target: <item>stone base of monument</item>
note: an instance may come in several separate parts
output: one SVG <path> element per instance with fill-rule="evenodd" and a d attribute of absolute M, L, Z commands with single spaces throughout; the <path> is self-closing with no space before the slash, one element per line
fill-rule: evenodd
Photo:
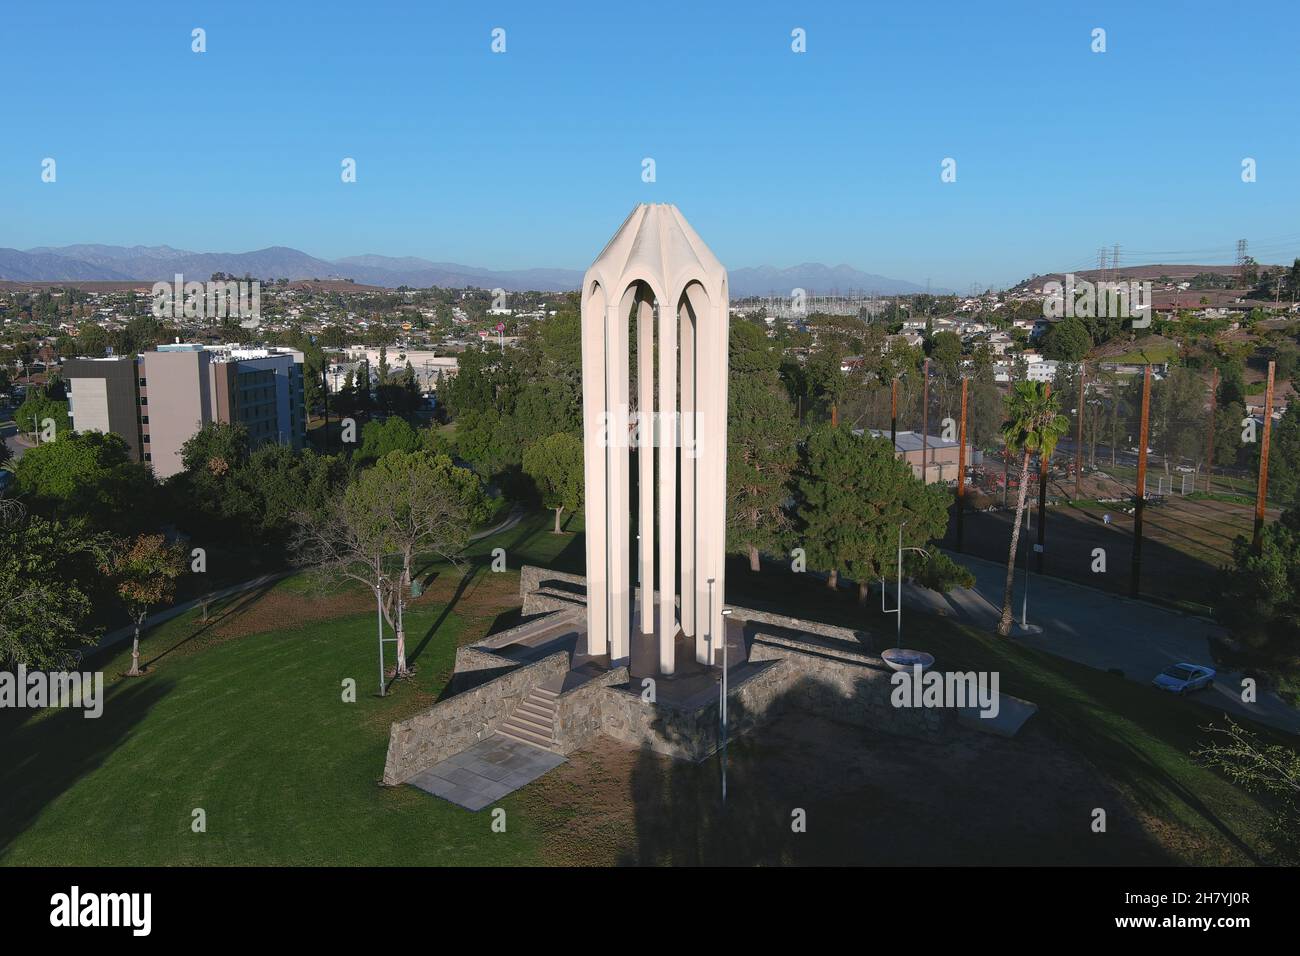
<path fill-rule="evenodd" d="M 638 649 L 637 634 L 630 641 L 633 661 L 612 664 L 605 655 L 588 655 L 581 577 L 532 567 L 520 569 L 525 622 L 457 649 L 452 692 L 423 713 L 393 724 L 383 782 L 400 784 L 494 734 L 537 688 L 551 689 L 554 717 L 551 752 L 565 755 L 587 746 L 600 735 L 676 758 L 698 761 L 710 758 L 719 748 L 721 668 L 696 662 L 693 639 L 677 634 L 677 674 L 671 679 L 659 674 L 655 635 L 644 635 L 644 656 Z M 726 618 L 728 677 L 728 739 L 733 741 L 794 710 L 862 728 L 867 734 L 880 733 L 924 739 L 943 739 L 957 719 L 947 708 L 898 708 L 891 703 L 893 669 L 874 651 L 871 633 L 730 605 L 733 614 Z"/>

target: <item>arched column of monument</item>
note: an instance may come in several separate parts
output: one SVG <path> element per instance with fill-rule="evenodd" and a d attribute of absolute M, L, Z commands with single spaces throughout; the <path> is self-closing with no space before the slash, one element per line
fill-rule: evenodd
<path fill-rule="evenodd" d="M 661 674 L 672 674 L 675 670 L 675 641 L 677 629 L 675 593 L 677 581 L 676 567 L 677 507 L 677 434 L 676 430 L 678 345 L 677 340 L 678 312 L 668 300 L 660 305 L 658 326 L 659 376 L 658 435 L 660 521 L 658 530 L 660 579 L 659 620 L 659 665 Z"/>
<path fill-rule="evenodd" d="M 684 293 L 696 324 L 696 386 L 697 418 L 696 499 L 694 537 L 696 553 L 695 583 L 696 659 L 702 662 L 719 665 L 718 651 L 722 637 L 722 611 L 725 583 L 725 496 L 728 316 L 725 298 L 712 297 L 700 282 L 688 284 Z M 717 290 L 725 289 L 725 279 Z"/>
<path fill-rule="evenodd" d="M 625 288 L 616 311 L 608 309 L 605 331 L 605 351 L 606 409 L 610 423 L 608 433 L 607 502 L 609 658 L 612 666 L 629 661 L 632 594 L 630 579 L 630 497 L 629 376 L 628 317 L 637 293 L 636 285 Z"/>
<path fill-rule="evenodd" d="M 654 572 L 655 568 L 654 537 L 655 498 L 654 491 L 654 380 L 653 367 L 654 345 L 654 305 L 647 290 L 639 297 L 636 309 L 637 324 L 638 409 L 640 417 L 638 424 L 638 440 L 639 564 L 640 630 L 643 635 L 654 634 Z"/>
<path fill-rule="evenodd" d="M 587 592 L 587 654 L 602 655 L 607 652 L 608 638 L 607 574 L 606 501 L 607 471 L 607 421 L 605 415 L 605 330 L 611 305 L 607 301 L 607 291 L 597 280 L 584 282 L 581 310 L 581 346 L 583 366 L 584 478 L 585 537 Z"/>
<path fill-rule="evenodd" d="M 683 633 L 689 638 L 697 635 L 695 604 L 696 547 L 695 536 L 696 489 L 696 389 L 695 356 L 696 322 L 687 300 L 682 299 L 679 310 L 680 402 L 680 509 L 681 549 L 679 568 L 680 622 Z"/>

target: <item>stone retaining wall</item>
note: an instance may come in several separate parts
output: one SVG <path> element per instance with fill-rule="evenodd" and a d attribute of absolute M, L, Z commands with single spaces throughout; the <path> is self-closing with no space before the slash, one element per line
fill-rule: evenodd
<path fill-rule="evenodd" d="M 904 737 L 935 738 L 944 734 L 955 717 L 953 711 L 931 708 L 897 708 L 889 701 L 895 686 L 890 682 L 894 672 L 885 665 L 868 657 L 841 656 L 815 645 L 797 648 L 791 640 L 770 641 L 760 636 L 751 644 L 750 661 L 780 660 L 789 668 L 783 693 L 783 705 L 834 720 Z"/>
<path fill-rule="evenodd" d="M 873 653 L 874 643 L 869 633 L 730 605 L 747 624 L 751 640 L 749 662 L 762 668 L 731 688 L 728 697 L 729 734 L 734 738 L 788 710 L 800 710 L 878 732 L 930 739 L 944 734 L 955 716 L 946 710 L 894 708 L 890 702 L 892 671 Z M 586 585 L 583 577 L 526 565 L 521 571 L 520 587 L 525 614 L 542 616 L 458 650 L 450 696 L 421 715 L 393 724 L 383 782 L 392 786 L 492 734 L 536 686 L 565 677 L 570 665 L 568 652 L 559 651 L 526 666 L 491 651 L 573 617 L 579 623 L 583 598 L 574 596 Z M 697 761 L 714 753 L 720 744 L 718 702 L 714 700 L 697 709 L 642 701 L 640 686 L 631 684 L 627 667 L 620 667 L 558 695 L 556 702 L 555 749 L 564 755 L 586 746 L 599 733 L 670 756 Z M 560 615 L 543 613 L 549 609 L 560 609 Z"/>
<path fill-rule="evenodd" d="M 553 611 L 586 607 L 586 582 L 584 576 L 554 571 L 526 564 L 520 570 L 520 594 L 523 606 L 522 613 L 526 616 Z M 570 587 L 547 587 L 545 582 L 556 582 Z"/>
<path fill-rule="evenodd" d="M 404 721 L 392 723 L 383 779 L 385 785 L 396 785 L 434 764 L 464 750 L 493 733 L 513 712 L 516 706 L 538 685 L 563 677 L 569 669 L 569 655 L 561 651 L 530 664 L 516 667 L 508 672 L 439 702 L 423 713 Z"/>
<path fill-rule="evenodd" d="M 621 666 L 558 696 L 555 705 L 555 719 L 556 751 L 567 755 L 587 745 L 603 730 L 608 699 L 613 686 L 627 684 L 630 678 L 627 666 Z"/>

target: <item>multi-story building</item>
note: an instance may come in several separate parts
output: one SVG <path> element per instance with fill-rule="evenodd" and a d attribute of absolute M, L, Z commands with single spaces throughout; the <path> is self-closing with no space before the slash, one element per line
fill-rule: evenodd
<path fill-rule="evenodd" d="M 94 360 L 80 359 L 65 362 L 64 373 L 69 383 L 70 409 L 74 429 L 109 431 L 122 435 L 137 459 L 149 464 L 158 478 L 166 478 L 182 470 L 181 446 L 204 425 L 211 422 L 245 424 L 252 448 L 271 442 L 303 447 L 306 425 L 301 352 L 287 349 L 245 349 L 176 343 L 133 357 Z"/>
<path fill-rule="evenodd" d="M 91 359 L 66 359 L 62 367 L 62 374 L 68 386 L 68 398 L 74 429 L 80 431 L 96 431 L 118 434 L 125 440 L 135 461 L 144 459 L 139 424 L 140 414 L 137 361 L 133 356 Z"/>
<path fill-rule="evenodd" d="M 440 382 L 446 381 L 455 375 L 458 369 L 458 357 L 453 355 L 438 355 L 432 350 L 408 350 L 398 347 L 385 349 L 384 357 L 388 364 L 391 377 L 401 377 L 408 362 L 412 365 L 418 387 L 423 391 L 436 391 Z M 346 381 L 346 375 L 350 372 L 357 378 L 362 375 L 368 375 L 372 383 L 377 382 L 380 365 L 380 348 L 349 347 L 345 351 L 345 358 L 330 363 L 326 380 L 329 392 L 339 392 Z"/>

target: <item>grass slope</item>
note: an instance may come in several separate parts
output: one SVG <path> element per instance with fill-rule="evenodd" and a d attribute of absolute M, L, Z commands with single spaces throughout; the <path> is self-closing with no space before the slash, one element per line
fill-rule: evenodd
<path fill-rule="evenodd" d="M 212 611 L 214 621 L 205 628 L 194 611 L 148 634 L 141 650 L 150 672 L 142 679 L 124 680 L 129 647 L 103 665 L 108 695 L 103 717 L 91 721 L 72 711 L 45 711 L 15 725 L 12 710 L 3 715 L 6 758 L 0 768 L 0 863 L 21 864 L 433 864 L 492 865 L 536 862 L 536 835 L 516 809 L 517 795 L 506 799 L 507 833 L 490 833 L 488 813 L 472 814 L 408 788 L 379 787 L 390 723 L 430 706 L 451 673 L 456 645 L 510 622 L 517 602 L 518 572 L 492 574 L 486 565 L 492 547 L 505 546 L 515 569 L 521 561 L 555 562 L 578 537 L 549 535 L 549 515 L 539 515 L 473 548 L 467 573 L 441 564 L 426 569 L 438 577 L 407 614 L 409 650 L 418 674 L 379 699 L 375 616 L 367 593 L 346 595 L 338 618 L 310 620 L 324 602 L 337 609 L 338 597 L 316 595 L 302 576 Z M 357 681 L 357 703 L 343 703 L 341 683 L 347 677 Z M 191 832 L 192 811 L 206 811 L 207 833 Z"/>

